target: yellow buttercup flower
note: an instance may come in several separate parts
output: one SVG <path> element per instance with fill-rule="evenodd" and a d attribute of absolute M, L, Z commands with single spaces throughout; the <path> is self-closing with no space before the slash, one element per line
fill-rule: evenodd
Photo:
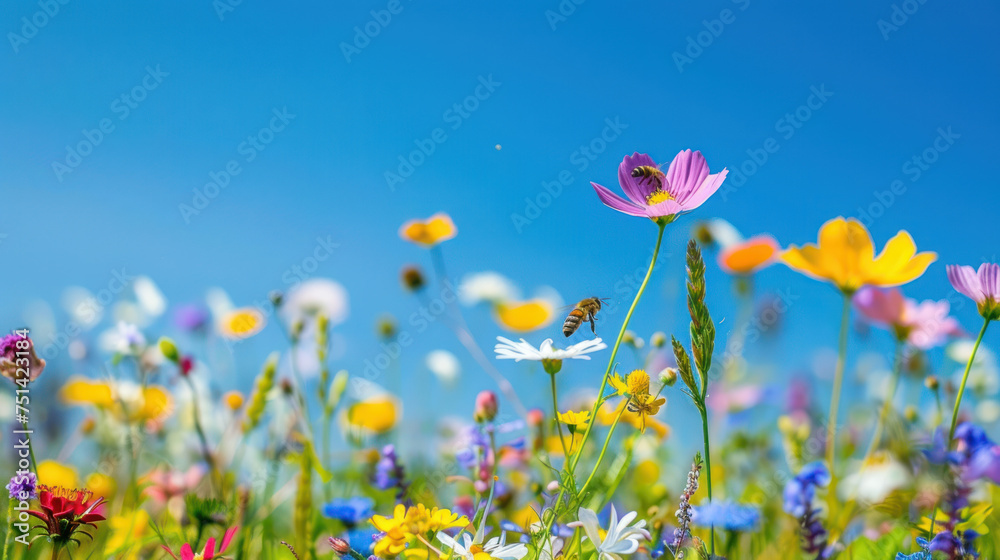
<path fill-rule="evenodd" d="M 887 242 L 881 253 L 876 258 L 872 239 L 868 231 L 858 220 L 839 217 L 825 223 L 820 229 L 817 245 L 808 244 L 801 247 L 791 246 L 780 257 L 788 266 L 811 277 L 831 282 L 844 293 L 851 294 L 863 286 L 874 286 L 885 287 L 902 285 L 918 278 L 937 257 L 933 252 L 916 253 L 916 246 L 910 234 L 903 229 Z"/>
<path fill-rule="evenodd" d="M 375 434 L 383 434 L 394 428 L 398 420 L 399 412 L 399 403 L 391 395 L 385 394 L 352 404 L 345 412 L 344 420 L 349 427 Z"/>
<path fill-rule="evenodd" d="M 92 492 L 96 496 L 104 497 L 108 502 L 113 498 L 116 490 L 116 483 L 114 479 L 109 476 L 96 472 L 89 475 L 86 480 L 86 488 Z"/>
<path fill-rule="evenodd" d="M 238 391 L 233 390 L 228 392 L 223 395 L 223 401 L 228 408 L 233 411 L 239 410 L 244 405 L 244 396 Z"/>
<path fill-rule="evenodd" d="M 108 519 L 109 536 L 105 544 L 105 554 L 115 554 L 114 557 L 123 560 L 132 560 L 140 558 L 139 553 L 142 547 L 142 541 L 151 534 L 149 526 L 150 516 L 144 509 L 139 509 L 132 512 L 114 516 Z M 127 551 L 123 552 L 127 545 Z"/>
<path fill-rule="evenodd" d="M 232 310 L 226 313 L 218 320 L 218 329 L 223 336 L 230 339 L 246 339 L 260 332 L 266 324 L 266 319 L 264 315 L 259 309 L 249 307 Z"/>
<path fill-rule="evenodd" d="M 52 487 L 75 488 L 79 487 L 79 478 L 75 469 L 71 467 L 52 460 L 46 460 L 38 463 L 37 474 L 39 484 Z"/>
<path fill-rule="evenodd" d="M 374 551 L 375 555 L 384 558 L 390 558 L 398 555 L 407 549 L 407 544 L 413 540 L 418 535 L 423 536 L 450 528 L 465 527 L 469 524 L 469 518 L 453 513 L 447 509 L 429 508 L 420 503 L 407 508 L 401 504 L 397 504 L 391 517 L 374 515 L 371 520 L 372 525 L 384 534 L 375 544 Z"/>
<path fill-rule="evenodd" d="M 438 213 L 425 220 L 411 220 L 402 225 L 398 233 L 402 239 L 428 247 L 433 246 L 443 241 L 454 238 L 457 233 L 457 228 L 448 214 L 444 213 Z"/>
<path fill-rule="evenodd" d="M 406 549 L 409 535 L 406 523 L 406 507 L 401 504 L 396 504 L 392 517 L 374 515 L 371 520 L 376 529 L 385 534 L 375 544 L 373 553 L 377 556 L 383 558 L 388 558 L 396 556 Z"/>
<path fill-rule="evenodd" d="M 578 431 L 585 431 L 589 424 L 590 411 L 580 411 L 582 412 L 567 411 L 566 413 L 558 412 L 557 415 L 559 421 L 567 425 L 571 434 L 574 434 Z"/>
<path fill-rule="evenodd" d="M 650 386 L 650 377 L 644 370 L 638 369 L 632 371 L 623 378 L 617 374 L 609 377 L 609 382 L 616 391 L 616 395 L 628 395 L 632 396 L 639 395 L 648 395 Z"/>
<path fill-rule="evenodd" d="M 498 303 L 494 308 L 495 321 L 502 327 L 512 332 L 523 333 L 533 331 L 551 324 L 555 317 L 555 310 L 549 301 L 542 299 L 534 299 L 521 302 L 510 302 Z"/>

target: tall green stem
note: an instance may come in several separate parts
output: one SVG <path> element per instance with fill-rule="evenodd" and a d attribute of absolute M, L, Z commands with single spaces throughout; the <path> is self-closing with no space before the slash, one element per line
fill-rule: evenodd
<path fill-rule="evenodd" d="M 600 452 L 595 465 L 591 473 L 580 490 L 580 494 L 583 495 L 596 474 L 609 446 L 611 438 L 618 423 L 626 408 L 625 406 L 622 406 L 611 425 L 603 446 Z"/>
<path fill-rule="evenodd" d="M 705 461 L 706 465 L 706 482 L 708 501 L 712 503 L 712 487 L 711 462 L 708 413 L 705 404 L 705 390 L 707 383 L 703 385 L 703 395 L 701 403 L 699 407 L 702 419 Z M 710 528 L 710 552 L 714 557 L 714 524 Z"/>
<path fill-rule="evenodd" d="M 646 288 L 656 263 L 661 245 L 666 223 L 658 223 L 658 231 L 657 238 L 647 272 L 626 315 L 616 340 L 596 399 L 590 415 L 591 421 L 586 429 L 572 461 L 568 461 L 567 472 L 573 473 L 581 457 L 584 446 L 596 422 L 597 412 L 604 402 L 603 394 L 615 363 L 615 359 L 632 315 Z M 542 534 L 547 535 L 555 521 L 556 515 L 555 510 L 561 503 L 566 490 L 565 484 L 561 486 L 560 492 L 553 506 L 553 513 L 546 521 L 545 530 Z M 614 424 L 610 430 L 613 432 Z"/>
<path fill-rule="evenodd" d="M 904 345 L 903 342 L 897 339 L 895 352 L 893 369 L 890 389 L 883 404 L 875 429 L 872 440 L 862 462 L 862 468 L 866 465 L 868 461 L 880 445 L 886 419 L 891 408 L 900 381 L 902 369 L 902 357 Z"/>
<path fill-rule="evenodd" d="M 846 358 L 851 295 L 845 292 L 843 296 L 843 307 L 841 321 L 838 355 L 834 377 L 834 382 L 829 414 L 829 419 L 827 427 L 826 458 L 831 474 L 830 495 L 835 495 L 836 478 L 834 465 L 836 441 L 838 412 Z"/>
<path fill-rule="evenodd" d="M 967 382 L 971 368 L 974 362 L 976 354 L 990 322 L 990 319 L 986 319 L 981 329 L 974 345 L 966 366 L 960 386 L 957 394 L 952 416 L 948 439 L 949 447 L 954 438 L 954 434 L 957 426 L 957 422 L 960 405 Z"/>
<path fill-rule="evenodd" d="M 552 399 L 553 405 L 553 417 L 556 423 L 560 442 L 564 455 L 564 461 L 569 462 L 569 455 L 564 436 L 564 432 L 559 417 L 557 398 L 556 376 L 554 373 L 550 373 Z"/>

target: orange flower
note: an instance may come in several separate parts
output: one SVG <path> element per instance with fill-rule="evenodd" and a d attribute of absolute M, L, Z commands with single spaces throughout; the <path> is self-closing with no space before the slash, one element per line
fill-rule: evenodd
<path fill-rule="evenodd" d="M 718 260 L 720 268 L 729 274 L 738 275 L 749 275 L 773 263 L 780 250 L 780 246 L 774 238 L 767 234 L 756 236 L 744 241 L 728 246 L 719 253 Z"/>
<path fill-rule="evenodd" d="M 425 220 L 411 220 L 402 225 L 399 231 L 400 237 L 404 240 L 428 247 L 432 247 L 440 242 L 454 238 L 457 233 L 457 229 L 450 216 L 445 213 L 438 213 Z"/>

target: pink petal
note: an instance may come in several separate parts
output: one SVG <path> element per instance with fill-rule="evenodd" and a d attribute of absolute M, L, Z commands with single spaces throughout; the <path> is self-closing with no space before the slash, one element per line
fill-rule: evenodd
<path fill-rule="evenodd" d="M 681 205 L 685 211 L 692 210 L 703 204 L 711 195 L 715 193 L 724 181 L 728 173 L 728 169 L 724 168 L 721 172 L 717 174 L 709 175 L 697 189 L 689 194 L 687 198 L 680 201 Z"/>
<path fill-rule="evenodd" d="M 988 298 L 996 300 L 1000 294 L 1000 265 L 993 263 L 983 263 L 979 268 L 978 275 L 983 293 Z"/>
<path fill-rule="evenodd" d="M 188 544 L 184 544 L 180 552 L 181 556 L 181 560 L 194 560 L 195 555 L 190 545 Z"/>
<path fill-rule="evenodd" d="M 646 209 L 638 205 L 623 199 L 613 193 L 607 188 L 595 183 L 591 183 L 603 203 L 608 206 L 621 212 L 634 216 L 639 216 L 643 217 L 647 216 Z"/>
<path fill-rule="evenodd" d="M 645 215 L 652 218 L 674 215 L 683 211 L 683 207 L 674 200 L 667 200 L 651 206 L 650 206 L 645 209 Z"/>
<path fill-rule="evenodd" d="M 702 185 L 709 173 L 709 167 L 704 157 L 699 150 L 692 152 L 689 148 L 677 154 L 669 166 L 666 176 L 669 186 L 668 190 L 674 198 L 682 203 L 688 199 L 694 191 Z"/>
<path fill-rule="evenodd" d="M 888 326 L 902 324 L 904 314 L 907 308 L 905 300 L 901 291 L 895 288 L 884 290 L 872 287 L 863 287 L 852 298 L 855 307 L 867 318 L 883 326 Z"/>
<path fill-rule="evenodd" d="M 203 552 L 203 557 L 207 560 L 212 559 L 215 555 L 215 537 L 207 539 Z"/>
<path fill-rule="evenodd" d="M 655 161 L 649 155 L 636 152 L 631 156 L 625 156 L 619 167 L 619 181 L 622 189 L 631 201 L 640 205 L 644 205 L 648 195 L 657 189 L 658 185 L 656 181 L 650 180 L 643 180 L 641 185 L 639 181 L 642 178 L 635 178 L 631 176 L 632 170 L 640 166 L 647 166 L 658 167 Z"/>
<path fill-rule="evenodd" d="M 948 265 L 946 270 L 949 281 L 956 290 L 972 299 L 978 304 L 985 301 L 985 296 L 981 287 L 980 279 L 972 268 L 968 266 Z"/>
<path fill-rule="evenodd" d="M 224 536 L 219 549 L 220 554 L 226 550 L 239 529 L 239 527 L 237 526 L 231 528 L 227 530 Z"/>

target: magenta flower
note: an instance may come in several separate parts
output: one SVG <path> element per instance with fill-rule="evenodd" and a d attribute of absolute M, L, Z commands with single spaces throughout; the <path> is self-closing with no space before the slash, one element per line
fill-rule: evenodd
<path fill-rule="evenodd" d="M 971 266 L 948 265 L 946 268 L 949 281 L 955 289 L 975 301 L 978 307 L 979 312 L 987 321 L 1000 319 L 1000 265 L 993 263 L 983 263 L 976 272 Z"/>
<path fill-rule="evenodd" d="M 622 198 L 603 186 L 591 183 L 604 204 L 618 211 L 634 216 L 646 217 L 658 222 L 670 223 L 681 213 L 690 211 L 702 205 L 722 184 L 728 172 L 725 168 L 719 174 L 709 174 L 708 164 L 700 151 L 683 150 L 672 160 L 666 173 L 662 172 L 654 160 L 646 154 L 635 153 L 625 157 L 619 167 L 619 182 L 628 200 Z"/>
<path fill-rule="evenodd" d="M 950 306 L 946 300 L 937 301 L 927 300 L 919 303 L 913 299 L 905 298 L 899 288 L 882 289 L 871 287 L 863 287 L 853 297 L 854 306 L 867 318 L 874 323 L 891 330 L 898 340 L 905 341 L 917 348 L 926 350 L 943 344 L 948 336 L 960 334 L 961 330 L 956 320 L 949 316 Z"/>

